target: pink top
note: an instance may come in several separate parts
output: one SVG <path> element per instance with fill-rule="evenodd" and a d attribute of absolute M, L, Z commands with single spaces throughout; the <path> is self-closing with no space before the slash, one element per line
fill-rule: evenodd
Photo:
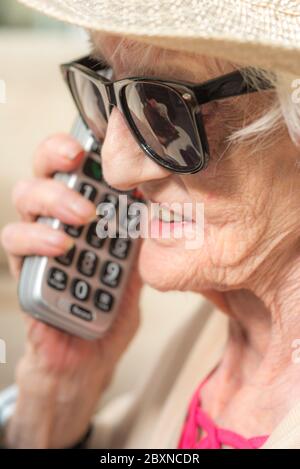
<path fill-rule="evenodd" d="M 202 410 L 201 406 L 200 391 L 207 380 L 206 378 L 195 391 L 189 406 L 188 412 L 177 448 L 180 449 L 221 449 L 225 446 L 235 449 L 255 449 L 259 448 L 264 444 L 268 437 L 269 436 L 261 436 L 253 437 L 248 439 L 239 434 L 223 428 L 216 426 L 211 418 Z M 198 438 L 199 430 L 202 430 L 202 437 Z"/>

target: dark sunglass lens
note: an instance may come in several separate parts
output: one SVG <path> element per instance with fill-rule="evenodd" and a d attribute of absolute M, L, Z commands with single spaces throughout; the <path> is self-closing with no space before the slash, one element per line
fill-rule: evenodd
<path fill-rule="evenodd" d="M 126 99 L 128 110 L 134 125 L 137 131 L 147 145 L 165 162 L 171 167 L 175 169 L 192 170 L 198 167 L 203 158 L 201 146 L 197 141 L 194 124 L 184 101 L 175 91 L 163 85 L 143 82 L 130 83 L 126 88 Z"/>
<path fill-rule="evenodd" d="M 79 71 L 71 71 L 70 80 L 74 95 L 80 110 L 87 125 L 91 129 L 95 136 L 101 140 L 103 140 L 105 136 L 107 125 L 107 117 L 104 104 L 101 93 L 96 85 L 87 77 Z M 101 83 L 98 87 L 102 87 Z"/>

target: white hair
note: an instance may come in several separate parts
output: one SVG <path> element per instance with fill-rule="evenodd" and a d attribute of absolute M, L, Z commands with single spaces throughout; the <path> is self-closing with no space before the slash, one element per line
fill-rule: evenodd
<path fill-rule="evenodd" d="M 284 123 L 287 128 L 292 140 L 296 146 L 300 146 L 300 99 L 295 97 L 297 91 L 293 86 L 294 83 L 298 82 L 297 77 L 287 74 L 264 71 L 253 68 L 249 70 L 249 75 L 244 77 L 252 82 L 263 75 L 274 87 L 275 98 L 272 105 L 262 116 L 255 120 L 250 124 L 234 132 L 230 137 L 230 141 L 241 141 L 266 136 L 281 128 Z M 299 92 L 300 90 L 300 79 L 299 81 Z M 257 87 L 259 92 L 259 83 Z"/>

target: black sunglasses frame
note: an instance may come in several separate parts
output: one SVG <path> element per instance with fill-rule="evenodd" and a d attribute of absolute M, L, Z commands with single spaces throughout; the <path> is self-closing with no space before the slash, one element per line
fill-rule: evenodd
<path fill-rule="evenodd" d="M 88 127 L 82 106 L 72 83 L 72 72 L 79 72 L 91 81 L 97 88 L 102 97 L 107 117 L 108 118 L 115 105 L 121 111 L 132 134 L 144 153 L 161 166 L 175 173 L 192 174 L 204 169 L 208 165 L 209 155 L 209 148 L 201 111 L 201 106 L 210 102 L 243 95 L 265 90 L 270 90 L 274 88 L 270 81 L 258 76 L 255 86 L 245 80 L 245 75 L 249 69 L 244 68 L 200 84 L 196 84 L 182 81 L 164 80 L 154 77 L 130 77 L 119 80 L 112 81 L 105 76 L 98 73 L 102 71 L 109 73 L 113 70 L 90 56 L 86 56 L 80 59 L 60 65 L 63 76 L 69 88 L 78 110 L 86 126 Z M 154 152 L 144 139 L 134 123 L 126 103 L 125 90 L 127 86 L 133 82 L 159 84 L 175 92 L 182 100 L 190 117 L 197 143 L 202 152 L 202 158 L 200 157 L 197 165 L 192 167 L 177 168 Z M 106 97 L 101 91 L 99 84 L 105 87 Z"/>

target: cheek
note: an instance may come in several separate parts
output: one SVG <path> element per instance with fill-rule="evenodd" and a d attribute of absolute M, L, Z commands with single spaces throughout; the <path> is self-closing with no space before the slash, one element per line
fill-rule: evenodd
<path fill-rule="evenodd" d="M 140 257 L 140 272 L 144 281 L 159 290 L 164 291 L 170 290 L 193 291 L 205 290 L 211 288 L 227 288 L 236 286 L 245 281 L 268 255 L 268 250 L 264 245 L 268 228 L 265 217 L 256 220 L 244 218 L 240 213 L 240 219 L 231 223 L 219 224 L 213 224 L 205 223 L 204 243 L 199 249 L 187 249 L 182 241 L 173 246 L 164 246 L 151 239 L 144 239 Z"/>
<path fill-rule="evenodd" d="M 198 267 L 198 260 L 195 255 L 191 258 L 190 252 L 182 248 L 172 247 L 166 247 L 158 244 L 150 239 L 144 239 L 139 260 L 139 269 L 143 280 L 154 288 L 161 291 L 176 290 L 185 291 L 190 290 L 193 283 L 193 278 L 195 278 L 195 273 Z"/>
<path fill-rule="evenodd" d="M 216 268 L 224 269 L 241 267 L 249 261 L 252 256 L 259 251 L 262 239 L 263 239 L 266 232 L 265 223 L 257 223 L 253 222 L 251 226 L 241 221 L 240 223 L 229 224 L 222 227 L 210 225 L 206 227 L 205 240 L 205 244 L 207 255 L 209 259 L 209 263 Z"/>

